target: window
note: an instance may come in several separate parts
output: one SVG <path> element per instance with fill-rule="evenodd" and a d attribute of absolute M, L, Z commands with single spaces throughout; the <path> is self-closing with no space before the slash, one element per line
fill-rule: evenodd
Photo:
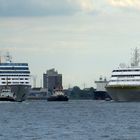
<path fill-rule="evenodd" d="M 125 70 L 113 70 L 113 72 L 131 72 L 140 71 L 140 69 L 129 69 Z"/>
<path fill-rule="evenodd" d="M 140 76 L 140 75 L 113 75 L 110 77 L 129 77 Z"/>

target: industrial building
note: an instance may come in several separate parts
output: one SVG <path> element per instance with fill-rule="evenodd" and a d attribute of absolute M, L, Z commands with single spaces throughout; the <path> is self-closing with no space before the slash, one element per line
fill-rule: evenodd
<path fill-rule="evenodd" d="M 43 74 L 43 88 L 49 89 L 47 90 L 51 92 L 55 89 L 62 89 L 62 74 L 60 74 L 53 68 L 54 69 L 47 70 L 46 73 Z"/>

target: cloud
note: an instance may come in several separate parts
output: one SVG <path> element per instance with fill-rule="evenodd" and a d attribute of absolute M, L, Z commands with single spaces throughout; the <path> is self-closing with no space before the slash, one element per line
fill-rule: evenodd
<path fill-rule="evenodd" d="M 40 16 L 57 15 L 74 14 L 78 12 L 84 11 L 85 12 L 91 12 L 93 9 L 93 5 L 92 0 L 58 0 L 60 1 L 54 0 L 0 0 L 0 16 Z"/>
<path fill-rule="evenodd" d="M 140 0 L 108 0 L 109 3 L 114 6 L 117 7 L 131 8 L 138 8 L 136 9 L 140 8 Z"/>
<path fill-rule="evenodd" d="M 81 7 L 81 9 L 88 12 L 92 12 L 94 9 L 93 5 L 93 1 L 91 0 L 69 0 L 74 3 L 74 2 Z"/>

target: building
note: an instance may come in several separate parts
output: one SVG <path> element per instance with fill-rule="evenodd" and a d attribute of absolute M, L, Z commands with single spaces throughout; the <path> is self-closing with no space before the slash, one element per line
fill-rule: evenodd
<path fill-rule="evenodd" d="M 58 74 L 57 70 L 56 72 L 55 69 L 49 69 L 51 70 L 47 70 L 46 73 L 43 74 L 43 88 L 47 88 L 49 92 L 50 91 L 51 92 L 55 89 L 62 89 L 62 74 Z"/>

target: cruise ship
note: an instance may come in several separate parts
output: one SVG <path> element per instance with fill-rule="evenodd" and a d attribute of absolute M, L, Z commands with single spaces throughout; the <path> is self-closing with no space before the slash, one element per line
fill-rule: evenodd
<path fill-rule="evenodd" d="M 132 59 L 132 62 L 130 66 L 125 66 L 124 64 L 119 66 L 118 68 L 113 70 L 112 73 L 110 80 L 106 87 L 108 93 L 114 101 L 140 101 L 140 75 L 139 58 L 139 50 L 136 48 L 135 47 Z"/>
<path fill-rule="evenodd" d="M 25 100 L 28 93 L 31 87 L 30 80 L 30 73 L 28 65 L 28 63 L 14 63 L 13 64 L 12 59 L 8 52 L 7 55 L 5 57 L 6 61 L 4 62 L 3 63 L 0 58 L 0 62 L 0 100 L 6 99 L 7 100 L 13 98 L 14 101 L 23 101 Z M 4 92 L 3 94 L 3 90 L 7 91 L 5 90 L 8 89 L 8 93 Z M 11 95 L 8 94 L 12 93 L 11 94 Z M 10 88 L 10 93 L 9 91 Z"/>

